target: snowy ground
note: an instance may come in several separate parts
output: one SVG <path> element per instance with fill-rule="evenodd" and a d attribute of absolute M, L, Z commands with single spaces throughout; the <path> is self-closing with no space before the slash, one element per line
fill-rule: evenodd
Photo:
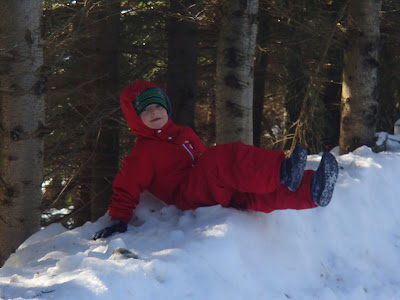
<path fill-rule="evenodd" d="M 136 212 L 138 219 L 131 222 L 126 233 L 95 241 L 91 241 L 92 234 L 109 223 L 107 215 L 95 223 L 89 223 L 74 230 L 66 230 L 60 225 L 52 225 L 32 236 L 9 258 L 4 267 L 0 269 L 0 298 L 9 299 L 195 299 L 203 300 L 238 299 L 316 299 L 320 300 L 349 299 L 400 299 L 400 153 L 393 152 L 373 153 L 368 147 L 363 147 L 350 154 L 338 157 L 340 172 L 332 203 L 326 208 L 298 211 L 289 210 L 270 213 L 243 212 L 218 206 L 183 212 L 172 206 L 165 206 L 147 194 Z M 117 247 L 127 248 L 138 255 L 138 259 L 125 257 L 120 254 L 112 254 Z M 308 167 L 315 170 L 320 159 L 319 155 L 309 155 Z"/>

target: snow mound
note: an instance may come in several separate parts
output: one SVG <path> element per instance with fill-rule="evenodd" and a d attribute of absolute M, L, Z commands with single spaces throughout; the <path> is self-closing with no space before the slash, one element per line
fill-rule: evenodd
<path fill-rule="evenodd" d="M 60 225 L 54 224 L 37 233 L 24 242 L 0 270 L 0 298 L 5 299 L 209 299 L 375 299 L 400 299 L 400 209 L 398 177 L 400 173 L 400 153 L 390 152 L 373 153 L 368 147 L 362 147 L 351 153 L 340 157 L 333 151 L 339 161 L 340 172 L 332 201 L 328 207 L 300 211 L 292 210 L 276 211 L 269 214 L 238 210 L 216 206 L 187 211 L 182 211 L 173 206 L 166 206 L 148 193 L 144 193 L 136 212 L 136 219 L 130 222 L 127 233 L 115 235 L 107 239 L 91 240 L 92 233 L 108 225 L 109 219 L 106 215 L 95 223 L 88 223 L 74 230 L 66 230 Z M 317 169 L 321 155 L 309 155 L 307 168 Z"/>

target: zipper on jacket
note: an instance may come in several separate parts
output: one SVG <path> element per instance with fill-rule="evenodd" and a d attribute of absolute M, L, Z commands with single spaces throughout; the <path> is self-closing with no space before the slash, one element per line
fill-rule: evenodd
<path fill-rule="evenodd" d="M 182 145 L 185 149 L 190 155 L 194 163 L 194 155 L 192 153 L 185 144 L 182 144 Z M 194 164 L 191 165 L 194 166 Z"/>

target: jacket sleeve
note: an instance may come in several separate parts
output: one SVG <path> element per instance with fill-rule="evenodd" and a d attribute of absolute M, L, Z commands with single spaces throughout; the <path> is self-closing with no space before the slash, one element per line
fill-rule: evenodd
<path fill-rule="evenodd" d="M 207 148 L 203 142 L 193 130 L 193 129 L 190 128 L 191 140 L 193 141 L 194 147 L 200 154 L 204 152 Z"/>
<path fill-rule="evenodd" d="M 128 223 L 132 218 L 134 209 L 135 209 L 139 201 L 140 194 L 150 186 L 154 176 L 154 171 L 150 162 L 147 158 L 146 152 L 142 151 L 134 151 L 139 149 L 134 148 L 130 155 L 125 158 L 122 167 L 117 174 L 113 182 L 112 189 L 113 187 L 113 193 L 111 197 L 111 203 L 109 206 L 109 214 L 112 220 L 119 220 Z"/>

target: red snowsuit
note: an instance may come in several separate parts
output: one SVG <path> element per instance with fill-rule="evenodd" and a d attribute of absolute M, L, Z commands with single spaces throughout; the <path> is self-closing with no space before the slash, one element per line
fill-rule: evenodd
<path fill-rule="evenodd" d="M 121 106 L 127 121 L 132 131 L 138 136 L 134 147 L 130 154 L 124 159 L 123 165 L 114 180 L 112 202 L 109 206 L 109 213 L 113 220 L 119 220 L 128 223 L 139 200 L 140 194 L 146 189 L 166 203 L 175 205 L 181 209 L 192 209 L 203 206 L 209 206 L 219 204 L 225 207 L 233 207 L 264 212 L 268 213 L 276 209 L 303 209 L 316 207 L 311 198 L 310 191 L 310 182 L 313 171 L 309 170 L 305 172 L 302 184 L 296 192 L 289 191 L 286 186 L 280 184 L 280 166 L 285 156 L 283 151 L 263 149 L 246 145 L 240 142 L 221 145 L 207 149 L 191 128 L 178 126 L 169 119 L 166 125 L 158 130 L 149 129 L 140 119 L 136 112 L 132 103 L 144 89 L 157 86 L 152 83 L 144 81 L 136 81 L 127 86 L 121 93 Z"/>

